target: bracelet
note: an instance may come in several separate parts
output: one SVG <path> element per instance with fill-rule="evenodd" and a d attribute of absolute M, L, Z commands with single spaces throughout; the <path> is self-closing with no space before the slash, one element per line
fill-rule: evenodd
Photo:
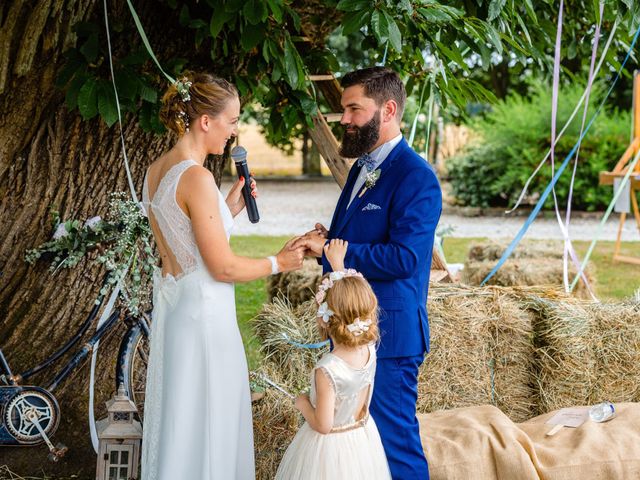
<path fill-rule="evenodd" d="M 267 258 L 271 263 L 271 274 L 273 275 L 279 273 L 279 268 L 277 260 L 275 256 L 268 256 Z"/>

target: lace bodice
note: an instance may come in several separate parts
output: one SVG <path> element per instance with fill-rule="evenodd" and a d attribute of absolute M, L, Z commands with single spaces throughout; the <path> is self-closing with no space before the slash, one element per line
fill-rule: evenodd
<path fill-rule="evenodd" d="M 310 395 L 310 400 L 313 406 L 316 406 L 315 372 L 319 369 L 328 377 L 335 392 L 336 398 L 334 413 L 334 422 L 333 429 L 335 430 L 352 425 L 357 422 L 359 411 L 362 390 L 369 388 L 369 393 L 365 405 L 367 413 L 371 398 L 376 368 L 376 353 L 374 345 L 369 345 L 369 360 L 363 368 L 359 369 L 354 368 L 341 358 L 331 353 L 325 354 L 318 362 L 312 372 Z"/>
<path fill-rule="evenodd" d="M 180 207 L 176 201 L 177 186 L 182 175 L 188 168 L 198 164 L 195 160 L 188 159 L 176 164 L 168 170 L 160 181 L 152 199 L 149 196 L 147 174 L 144 179 L 142 202 L 147 214 L 151 211 L 166 242 L 181 268 L 181 276 L 190 273 L 203 264 L 195 239 L 190 219 Z M 233 224 L 233 217 L 227 206 L 222 194 L 218 190 L 219 202 L 219 208 L 228 240 Z"/>

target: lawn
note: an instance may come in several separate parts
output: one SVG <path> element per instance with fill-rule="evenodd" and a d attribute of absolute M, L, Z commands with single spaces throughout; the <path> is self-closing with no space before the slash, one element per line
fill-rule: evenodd
<path fill-rule="evenodd" d="M 603 241 L 598 243 L 591 258 L 596 267 L 596 293 L 601 300 L 621 299 L 632 295 L 640 286 L 640 266 L 623 263 L 614 263 L 611 259 L 615 242 Z M 248 358 L 250 368 L 255 368 L 260 360 L 259 342 L 254 336 L 249 320 L 256 315 L 267 300 L 265 280 L 257 281 L 236 285 L 236 299 L 238 319 Z M 262 257 L 276 253 L 289 237 L 245 236 L 232 237 L 231 244 L 233 249 L 237 254 L 255 257 Z M 445 255 L 449 263 L 464 263 L 470 243 L 483 240 L 479 238 L 457 238 L 447 237 L 444 242 Z M 621 254 L 631 256 L 640 255 L 640 248 L 638 242 L 624 242 Z M 577 240 L 574 244 L 579 255 L 583 255 L 587 250 L 590 242 Z M 558 242 L 559 249 L 562 243 Z"/>

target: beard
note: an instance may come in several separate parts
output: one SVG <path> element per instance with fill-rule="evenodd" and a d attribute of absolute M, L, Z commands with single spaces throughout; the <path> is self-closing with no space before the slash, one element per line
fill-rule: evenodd
<path fill-rule="evenodd" d="M 345 130 L 339 152 L 341 156 L 349 158 L 357 158 L 370 151 L 380 138 L 380 124 L 381 124 L 379 112 L 376 112 L 370 121 L 360 127 L 351 124 L 348 128 L 354 128 L 355 132 L 349 132 Z"/>

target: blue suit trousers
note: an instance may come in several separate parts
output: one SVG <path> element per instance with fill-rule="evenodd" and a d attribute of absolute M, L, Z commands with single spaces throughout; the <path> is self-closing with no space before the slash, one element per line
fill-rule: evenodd
<path fill-rule="evenodd" d="M 380 433 L 392 476 L 394 480 L 429 480 L 429 474 L 427 461 L 423 451 L 416 414 L 416 406 L 419 368 L 425 358 L 422 354 L 418 356 L 391 358 L 378 358 L 373 394 L 370 408 L 370 412 L 375 421 Z"/>

